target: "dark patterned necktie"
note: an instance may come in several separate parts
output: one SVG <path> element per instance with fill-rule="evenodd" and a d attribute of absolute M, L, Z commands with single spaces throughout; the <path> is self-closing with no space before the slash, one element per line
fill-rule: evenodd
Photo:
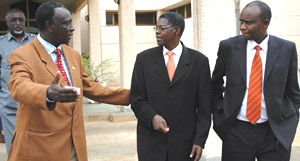
<path fill-rule="evenodd" d="M 69 81 L 66 73 L 64 69 L 62 64 L 61 53 L 60 49 L 55 49 L 55 51 L 54 51 L 57 56 L 56 63 L 56 64 L 64 79 L 67 85 L 70 86 L 70 82 Z"/>

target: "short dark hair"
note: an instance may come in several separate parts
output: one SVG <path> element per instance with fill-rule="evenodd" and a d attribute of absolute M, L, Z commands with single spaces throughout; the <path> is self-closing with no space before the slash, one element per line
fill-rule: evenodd
<path fill-rule="evenodd" d="M 12 8 L 6 13 L 5 20 L 8 21 L 8 17 L 10 13 L 15 12 L 19 12 L 23 14 L 26 19 L 24 12 L 20 9 L 18 8 Z"/>
<path fill-rule="evenodd" d="M 270 21 L 272 16 L 271 10 L 269 6 L 265 3 L 261 1 L 254 1 L 249 3 L 245 6 L 247 7 L 258 6 L 260 8 L 261 16 L 261 20 L 263 21 L 267 19 Z"/>
<path fill-rule="evenodd" d="M 185 22 L 183 16 L 181 14 L 174 12 L 168 12 L 163 14 L 158 18 L 161 19 L 159 18 L 163 18 L 167 19 L 170 24 L 170 25 L 175 26 L 179 26 L 180 28 L 180 35 L 182 35 L 185 27 Z"/>
<path fill-rule="evenodd" d="M 40 31 L 43 31 L 45 28 L 45 22 L 48 21 L 54 21 L 54 9 L 60 7 L 64 7 L 64 5 L 58 2 L 49 1 L 51 2 L 46 2 L 39 6 L 35 14 L 37 26 Z"/>

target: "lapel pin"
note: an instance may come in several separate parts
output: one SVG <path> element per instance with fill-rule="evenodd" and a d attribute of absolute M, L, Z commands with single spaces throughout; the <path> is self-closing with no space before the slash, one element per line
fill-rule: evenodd
<path fill-rule="evenodd" d="M 75 68 L 76 67 L 72 66 L 73 70 L 75 70 Z"/>

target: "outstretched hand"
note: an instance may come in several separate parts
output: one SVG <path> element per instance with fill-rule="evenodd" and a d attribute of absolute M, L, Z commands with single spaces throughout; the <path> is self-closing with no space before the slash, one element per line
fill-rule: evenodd
<path fill-rule="evenodd" d="M 74 102 L 80 99 L 80 94 L 77 94 L 76 90 L 72 88 L 64 88 L 60 86 L 59 82 L 60 76 L 61 78 L 61 73 L 58 71 L 51 84 L 48 88 L 47 91 L 47 96 L 49 100 L 57 102 L 65 103 L 70 102 Z"/>
<path fill-rule="evenodd" d="M 155 115 L 152 121 L 153 127 L 154 130 L 163 132 L 164 133 L 168 133 L 169 131 L 169 127 L 168 127 L 166 122 L 164 118 L 163 117 L 159 115 Z"/>

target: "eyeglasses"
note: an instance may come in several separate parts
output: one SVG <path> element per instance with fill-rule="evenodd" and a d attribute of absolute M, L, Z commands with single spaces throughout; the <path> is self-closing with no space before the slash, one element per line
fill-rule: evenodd
<path fill-rule="evenodd" d="M 167 26 L 157 26 L 153 27 L 154 31 L 163 31 L 168 28 L 170 27 L 174 27 L 171 25 Z"/>

